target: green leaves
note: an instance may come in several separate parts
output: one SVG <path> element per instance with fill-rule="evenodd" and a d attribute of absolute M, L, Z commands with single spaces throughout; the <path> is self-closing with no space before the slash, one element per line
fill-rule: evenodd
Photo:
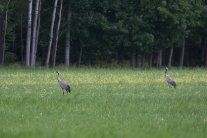
<path fill-rule="evenodd" d="M 120 49 L 124 50 L 123 57 L 133 53 L 147 52 L 145 53 L 156 52 L 157 50 L 180 46 L 182 40 L 188 38 L 191 40 L 191 38 L 198 37 L 193 43 L 200 45 L 201 33 L 206 37 L 207 31 L 206 27 L 207 23 L 206 19 L 207 13 L 206 1 L 182 0 L 153 0 L 155 1 L 147 0 L 103 0 L 99 1 L 95 0 L 71 0 L 64 3 L 66 5 L 70 4 L 72 8 L 71 25 L 71 38 L 70 36 L 71 44 L 71 63 L 76 63 L 80 53 L 80 43 L 84 44 L 83 52 L 82 52 L 84 60 L 87 63 L 94 59 L 106 58 L 109 54 L 115 56 Z M 24 47 L 18 47 L 25 43 L 26 30 L 27 26 L 27 3 L 23 2 L 23 0 L 11 1 L 8 14 L 8 23 L 6 41 L 7 50 L 12 53 L 14 51 L 18 58 L 18 59 L 22 59 L 22 55 L 20 51 L 25 51 Z M 44 60 L 44 56 L 45 46 L 47 46 L 49 27 L 48 25 L 51 21 L 53 1 L 46 0 L 42 1 L 39 45 L 37 50 L 38 58 Z M 66 18 L 67 14 L 67 6 L 63 6 L 63 10 L 60 31 L 59 44 L 57 56 L 57 62 L 63 62 L 64 55 L 65 35 L 67 20 Z M 4 12 L 6 2 L 0 4 L 0 13 Z M 58 25 L 56 21 L 55 26 Z M 2 13 L 2 18 L 4 19 L 3 15 Z"/>
<path fill-rule="evenodd" d="M 3 12 L 4 7 L 2 7 L 4 6 L 0 4 L 0 13 Z"/>

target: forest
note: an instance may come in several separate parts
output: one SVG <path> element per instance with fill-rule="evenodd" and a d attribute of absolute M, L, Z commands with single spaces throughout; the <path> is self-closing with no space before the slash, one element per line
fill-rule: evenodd
<path fill-rule="evenodd" d="M 0 66 L 14 64 L 18 64 L 29 67 L 44 66 L 48 68 L 62 65 L 68 68 L 71 67 L 92 66 L 97 67 L 108 67 L 112 66 L 119 67 L 126 67 L 137 68 L 170 66 L 177 67 L 207 67 L 207 49 L 206 44 L 207 28 L 207 0 L 111 0 L 26 0 L 20 0 L 16 1 L 8 0 L 1 0 L 0 5 Z"/>

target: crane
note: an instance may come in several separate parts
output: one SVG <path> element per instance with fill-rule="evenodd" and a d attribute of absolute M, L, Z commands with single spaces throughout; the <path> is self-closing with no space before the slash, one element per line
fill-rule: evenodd
<path fill-rule="evenodd" d="M 64 89 L 68 92 L 66 93 L 70 93 L 71 90 L 69 85 L 61 80 L 60 78 L 60 74 L 59 71 L 56 71 L 57 75 L 58 73 L 57 79 L 60 86 L 62 88 L 63 94 L 64 96 Z"/>
<path fill-rule="evenodd" d="M 171 84 L 174 88 L 176 88 L 176 84 L 174 80 L 169 76 L 168 75 L 167 73 L 168 69 L 166 66 L 165 71 L 166 69 L 165 74 L 165 76 L 166 80 L 169 85 L 169 88 Z"/>

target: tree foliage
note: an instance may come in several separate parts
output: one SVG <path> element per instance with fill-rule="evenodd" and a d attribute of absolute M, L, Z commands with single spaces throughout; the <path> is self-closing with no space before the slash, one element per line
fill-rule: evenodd
<path fill-rule="evenodd" d="M 118 65 L 120 57 L 125 61 L 129 61 L 136 57 L 133 55 L 137 55 L 137 61 L 145 57 L 141 56 L 144 54 L 148 57 L 152 56 L 153 63 L 157 62 L 155 57 L 161 50 L 164 52 L 163 57 L 163 66 L 168 58 L 169 53 L 169 49 L 173 48 L 172 65 L 177 67 L 179 63 L 182 43 L 185 38 L 186 44 L 184 63 L 185 66 L 205 66 L 204 62 L 200 58 L 201 56 L 205 57 L 206 49 L 206 39 L 207 31 L 206 27 L 207 23 L 206 19 L 207 11 L 206 0 L 157 0 L 153 1 L 149 0 L 113 0 L 103 0 L 99 1 L 93 0 L 73 0 L 65 1 L 63 0 L 64 6 L 62 7 L 61 22 L 59 32 L 57 55 L 57 64 L 64 64 L 65 46 L 67 26 L 67 14 L 69 5 L 71 5 L 72 12 L 70 26 L 71 24 L 70 37 L 70 63 L 74 65 L 103 65 L 117 60 Z M 18 1 L 11 1 L 9 6 L 8 21 L 6 40 L 6 53 L 13 53 L 9 55 L 15 55 L 15 62 L 21 61 L 22 58 L 25 62 L 27 60 L 21 57 L 26 55 L 27 22 L 28 10 L 28 4 L 20 0 Z M 36 55 L 37 62 L 45 64 L 49 41 L 51 20 L 53 12 L 53 7 L 55 0 L 46 0 L 41 2 L 41 18 L 39 35 L 38 40 L 38 45 Z M 4 16 L 6 8 L 6 3 L 0 3 L 0 14 Z M 58 25 L 58 20 L 54 20 L 54 30 Z M 35 9 L 35 4 L 33 4 L 33 9 Z M 32 11 L 34 17 L 35 10 Z M 2 40 L 0 46 L 2 49 Z M 1 28 L 1 33 L 4 33 Z M 9 56 L 4 57 L 9 59 Z M 61 16 L 57 14 L 54 16 Z M 51 58 L 49 61 L 51 65 Z"/>

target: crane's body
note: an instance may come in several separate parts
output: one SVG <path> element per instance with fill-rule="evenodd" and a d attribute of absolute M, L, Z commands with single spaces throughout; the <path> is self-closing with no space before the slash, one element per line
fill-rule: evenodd
<path fill-rule="evenodd" d="M 171 84 L 174 88 L 176 88 L 176 84 L 174 80 L 170 77 L 169 77 L 167 73 L 168 69 L 166 66 L 165 70 L 166 69 L 165 73 L 165 77 L 167 82 L 169 84 L 169 88 Z"/>
<path fill-rule="evenodd" d="M 70 93 L 70 86 L 66 83 L 61 80 L 59 76 L 59 72 L 57 71 L 55 72 L 58 74 L 57 79 L 60 86 L 62 88 L 63 94 L 64 96 L 64 89 L 68 92 L 66 93 Z"/>

